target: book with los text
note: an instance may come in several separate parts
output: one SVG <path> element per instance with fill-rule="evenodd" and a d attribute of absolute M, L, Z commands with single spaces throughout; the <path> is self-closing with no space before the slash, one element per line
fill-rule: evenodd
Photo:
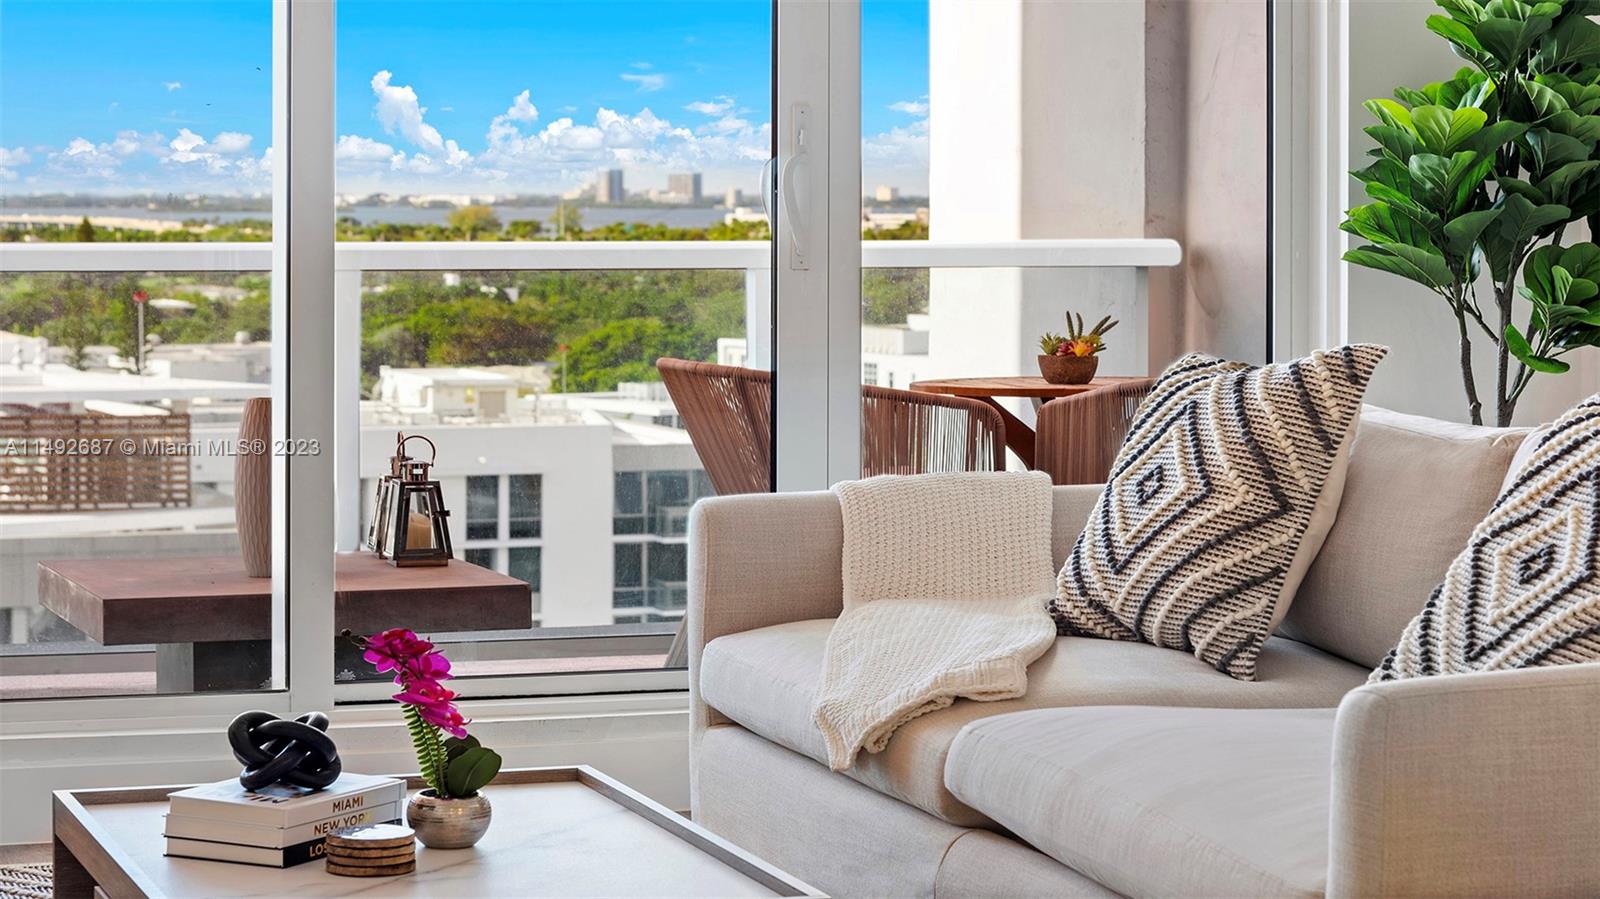
<path fill-rule="evenodd" d="M 264 847 L 167 836 L 165 840 L 165 855 L 211 861 L 221 861 L 272 867 L 285 868 L 324 858 L 326 838 L 322 837 L 282 847 Z M 380 823 L 400 823 L 397 819 Z"/>
<path fill-rule="evenodd" d="M 169 814 L 185 818 L 198 818 L 280 829 L 288 829 L 392 803 L 402 803 L 405 797 L 405 782 L 393 778 L 344 773 L 325 789 L 313 792 L 276 783 L 253 792 L 245 790 L 234 780 L 202 785 L 175 792 L 169 796 Z"/>
<path fill-rule="evenodd" d="M 333 831 L 342 828 L 398 820 L 401 816 L 401 802 L 392 802 L 372 805 L 355 811 L 287 828 L 281 828 L 168 813 L 165 820 L 164 836 L 265 848 L 282 848 L 325 837 Z"/>

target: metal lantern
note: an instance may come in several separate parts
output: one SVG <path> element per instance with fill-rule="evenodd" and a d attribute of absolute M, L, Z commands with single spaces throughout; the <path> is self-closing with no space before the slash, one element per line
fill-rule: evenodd
<path fill-rule="evenodd" d="M 397 567 L 445 566 L 453 555 L 447 521 L 449 513 L 444 507 L 440 482 L 430 479 L 430 470 L 436 459 L 436 448 L 432 441 L 421 435 L 397 435 L 396 451 L 391 460 L 391 472 L 379 480 L 373 518 L 367 540 L 368 547 Z M 406 456 L 406 444 L 412 440 L 421 440 L 429 446 L 431 455 L 428 462 Z"/>

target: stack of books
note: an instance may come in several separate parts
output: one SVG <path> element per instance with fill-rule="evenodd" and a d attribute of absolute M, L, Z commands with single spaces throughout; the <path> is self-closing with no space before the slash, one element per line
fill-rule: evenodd
<path fill-rule="evenodd" d="M 236 779 L 182 790 L 171 794 L 165 823 L 166 855 L 276 867 L 287 867 L 322 858 L 326 836 L 337 829 L 368 824 L 400 822 L 405 796 L 404 782 L 393 778 L 344 773 L 327 788 L 313 792 L 278 784 L 253 792 L 244 790 Z"/>

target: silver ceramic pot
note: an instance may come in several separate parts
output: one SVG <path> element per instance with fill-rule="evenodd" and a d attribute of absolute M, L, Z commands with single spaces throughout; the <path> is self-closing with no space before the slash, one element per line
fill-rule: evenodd
<path fill-rule="evenodd" d="M 406 810 L 406 820 L 424 846 L 436 849 L 457 849 L 470 847 L 480 840 L 490 825 L 492 808 L 483 790 L 469 798 L 439 798 L 430 790 L 424 790 L 412 795 Z"/>

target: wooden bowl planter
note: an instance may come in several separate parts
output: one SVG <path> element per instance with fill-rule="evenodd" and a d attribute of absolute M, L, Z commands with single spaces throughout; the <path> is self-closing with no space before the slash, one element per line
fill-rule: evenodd
<path fill-rule="evenodd" d="M 1042 377 L 1050 384 L 1085 384 L 1091 381 L 1096 373 L 1098 362 L 1098 355 L 1078 356 L 1041 355 L 1037 359 Z"/>

